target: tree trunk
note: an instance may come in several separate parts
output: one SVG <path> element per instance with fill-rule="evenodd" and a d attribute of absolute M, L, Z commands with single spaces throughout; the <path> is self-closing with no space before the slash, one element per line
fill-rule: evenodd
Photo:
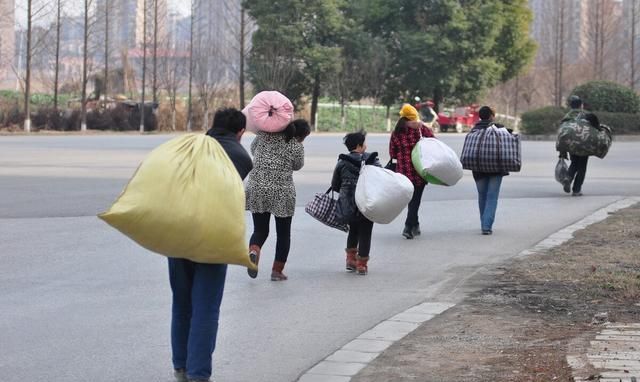
<path fill-rule="evenodd" d="M 89 0 L 84 1 L 85 6 L 84 19 L 83 61 L 82 89 L 81 110 L 81 131 L 86 131 L 87 129 L 86 119 L 87 115 L 87 93 L 88 71 L 88 57 L 89 17 Z"/>
<path fill-rule="evenodd" d="M 341 128 L 344 129 L 346 124 L 345 102 L 344 96 L 342 96 L 340 100 L 341 119 Z"/>
<path fill-rule="evenodd" d="M 158 32 L 158 0 L 154 0 L 154 27 L 153 58 L 153 83 L 152 81 L 153 101 L 155 105 L 158 101 L 157 92 L 158 92 L 157 81 L 157 54 Z"/>
<path fill-rule="evenodd" d="M 558 75 L 558 98 L 559 106 L 561 106 L 564 92 L 563 83 L 564 59 L 564 55 L 565 37 L 564 39 L 566 0 L 561 0 L 560 30 L 559 60 Z"/>
<path fill-rule="evenodd" d="M 209 113 L 209 109 L 208 105 L 206 105 L 204 106 L 203 125 L 203 129 L 206 130 L 208 129 Z"/>
<path fill-rule="evenodd" d="M 320 93 L 320 75 L 316 73 L 314 80 L 312 96 L 311 114 L 310 119 L 311 126 L 314 126 L 314 131 L 318 132 L 318 127 L 316 124 L 316 116 L 318 109 L 318 104 Z"/>
<path fill-rule="evenodd" d="M 60 57 L 60 50 L 61 28 L 61 0 L 57 0 L 57 5 L 56 28 L 56 39 L 55 54 L 54 93 L 54 97 L 53 101 L 54 105 L 54 110 L 58 110 L 58 91 L 59 87 Z"/>
<path fill-rule="evenodd" d="M 193 56 L 194 48 L 193 50 L 194 34 L 195 8 L 195 0 L 191 0 L 190 40 L 189 70 L 188 89 L 188 101 L 187 124 L 187 131 L 192 131 L 192 112 L 192 93 L 193 71 Z"/>
<path fill-rule="evenodd" d="M 513 116 L 517 118 L 518 111 L 519 105 L 519 83 L 520 75 L 517 75 L 515 79 L 515 86 L 514 103 Z"/>
<path fill-rule="evenodd" d="M 440 111 L 440 107 L 442 103 L 443 99 L 442 91 L 439 86 L 434 89 L 434 95 L 433 99 L 434 105 L 434 109 L 437 113 L 438 112 Z"/>
<path fill-rule="evenodd" d="M 109 9 L 109 0 L 105 0 L 105 51 L 104 80 L 103 89 L 104 97 L 105 102 L 108 96 L 109 86 Z"/>
<path fill-rule="evenodd" d="M 635 43 L 636 33 L 637 11 L 637 5 L 635 0 L 631 2 L 631 23 L 630 56 L 630 86 L 635 92 Z"/>
<path fill-rule="evenodd" d="M 241 5 L 240 26 L 240 56 L 239 79 L 239 91 L 240 109 L 244 109 L 245 105 L 245 41 L 245 29 L 246 25 L 245 16 L 245 11 L 244 6 Z"/>
<path fill-rule="evenodd" d="M 175 106 L 176 105 L 172 106 L 172 131 L 176 131 L 176 110 Z"/>
<path fill-rule="evenodd" d="M 28 133 L 31 131 L 30 106 L 30 88 L 31 66 L 31 43 L 32 21 L 32 0 L 28 0 L 27 9 L 27 31 L 26 62 L 25 85 L 25 94 L 24 105 L 25 112 L 24 131 Z"/>
<path fill-rule="evenodd" d="M 386 114 L 387 128 L 387 132 L 390 132 L 391 130 L 391 125 L 390 110 L 391 106 L 389 105 L 387 105 L 386 108 Z"/>
<path fill-rule="evenodd" d="M 142 74 L 142 89 L 141 94 L 140 117 L 140 128 L 139 130 L 142 134 L 145 130 L 145 98 L 146 76 L 146 67 L 147 45 L 146 39 L 147 35 L 146 31 L 147 27 L 147 0 L 143 0 L 143 32 L 142 36 L 143 44 L 143 51 Z"/>

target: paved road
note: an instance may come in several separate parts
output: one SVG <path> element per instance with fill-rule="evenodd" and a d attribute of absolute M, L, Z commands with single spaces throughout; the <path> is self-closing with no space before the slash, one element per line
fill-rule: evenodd
<path fill-rule="evenodd" d="M 606 160 L 591 160 L 582 198 L 567 197 L 553 178 L 555 155 L 552 142 L 523 142 L 524 170 L 505 179 L 493 237 L 480 236 L 473 180 L 469 174 L 454 188 L 428 187 L 421 212 L 423 236 L 411 242 L 401 238 L 402 218 L 389 225 L 375 225 L 369 277 L 359 277 L 342 272 L 345 235 L 320 225 L 305 214 L 302 206 L 316 193 L 326 189 L 337 154 L 342 151 L 340 135 L 321 135 L 308 138 L 306 167 L 296 175 L 298 197 L 287 283 L 271 283 L 265 271 L 255 280 L 248 279 L 244 269 L 231 266 L 222 308 L 221 326 L 215 360 L 218 382 L 293 381 L 311 366 L 375 324 L 411 306 L 429 299 L 459 299 L 464 279 L 482 266 L 503 260 L 535 244 L 545 236 L 626 195 L 640 196 L 640 174 L 636 157 L 640 143 L 616 142 Z M 108 136 L 0 137 L 0 307 L 0 373 L 2 381 L 171 381 L 169 337 L 170 296 L 165 258 L 145 251 L 94 217 L 111 204 L 146 152 L 172 136 Z M 387 137 L 370 135 L 369 149 L 385 152 Z M 463 136 L 442 134 L 442 139 L 460 152 Z M 271 237 L 265 248 L 264 265 L 270 262 L 275 242 Z"/>

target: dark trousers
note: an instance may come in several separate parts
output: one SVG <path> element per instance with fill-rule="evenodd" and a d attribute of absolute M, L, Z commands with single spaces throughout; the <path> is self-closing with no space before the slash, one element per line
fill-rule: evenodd
<path fill-rule="evenodd" d="M 568 175 L 569 179 L 573 181 L 572 192 L 576 193 L 580 192 L 585 179 L 588 161 L 589 156 L 583 156 L 571 155 L 571 162 L 570 166 L 568 170 Z"/>
<path fill-rule="evenodd" d="M 286 263 L 290 248 L 290 237 L 292 217 L 275 217 L 276 227 L 276 236 L 277 234 L 275 260 L 281 262 Z M 255 245 L 262 247 L 267 239 L 269 234 L 269 229 L 271 213 L 252 213 L 253 218 L 254 230 L 250 240 L 250 245 Z"/>
<path fill-rule="evenodd" d="M 409 227 L 414 227 L 419 225 L 418 211 L 420 206 L 423 193 L 426 185 L 422 184 L 421 186 L 415 186 L 413 196 L 411 200 L 408 205 L 408 211 L 406 220 L 405 225 Z"/>
<path fill-rule="evenodd" d="M 227 264 L 209 264 L 197 263 L 184 259 L 168 258 L 170 283 L 173 295 L 172 306 L 171 335 L 172 355 L 174 369 L 185 369 L 190 379 L 206 380 L 212 375 L 212 355 L 215 348 L 218 326 L 220 307 L 223 295 L 227 268 Z"/>
<path fill-rule="evenodd" d="M 357 248 L 359 257 L 369 257 L 372 237 L 373 222 L 363 217 L 361 217 L 349 223 L 349 230 L 347 240 L 347 248 Z"/>

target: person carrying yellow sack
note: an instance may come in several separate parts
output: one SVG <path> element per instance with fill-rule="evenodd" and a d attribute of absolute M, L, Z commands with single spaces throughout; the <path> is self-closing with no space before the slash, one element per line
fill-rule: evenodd
<path fill-rule="evenodd" d="M 238 109 L 219 109 L 214 116 L 213 126 L 206 134 L 189 134 L 178 137 L 157 148 L 147 157 L 114 205 L 101 218 L 146 248 L 168 257 L 169 276 L 172 293 L 171 345 L 174 374 L 178 382 L 209 381 L 212 374 L 212 355 L 215 349 L 220 309 L 224 288 L 228 263 L 254 267 L 248 256 L 245 240 L 244 201 L 245 197 L 242 181 L 253 168 L 252 160 L 239 141 L 245 131 L 246 118 Z"/>

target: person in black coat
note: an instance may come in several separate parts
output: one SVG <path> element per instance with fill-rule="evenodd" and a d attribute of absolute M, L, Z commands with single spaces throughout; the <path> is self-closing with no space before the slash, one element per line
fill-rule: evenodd
<path fill-rule="evenodd" d="M 212 355 L 215 349 L 220 308 L 223 295 L 227 269 L 227 264 L 206 264 L 178 258 L 168 258 L 172 299 L 171 342 L 174 374 L 178 382 L 195 381 L 209 381 L 212 374 Z M 249 155 L 239 142 L 245 130 L 246 117 L 237 109 L 221 109 L 216 112 L 212 127 L 206 134 L 219 142 L 231 160 L 241 178 L 245 178 L 253 166 Z M 211 194 L 212 198 L 218 197 Z"/>
<path fill-rule="evenodd" d="M 368 271 L 368 263 L 370 252 L 373 223 L 359 212 L 355 200 L 355 190 L 359 176 L 362 163 L 375 165 L 381 167 L 376 152 L 370 154 L 366 152 L 366 132 L 361 131 L 348 134 L 344 137 L 344 143 L 350 154 L 341 154 L 333 174 L 332 183 L 332 189 L 339 193 L 336 215 L 337 221 L 349 224 L 346 252 L 346 271 L 355 272 L 360 275 L 366 275 Z"/>

